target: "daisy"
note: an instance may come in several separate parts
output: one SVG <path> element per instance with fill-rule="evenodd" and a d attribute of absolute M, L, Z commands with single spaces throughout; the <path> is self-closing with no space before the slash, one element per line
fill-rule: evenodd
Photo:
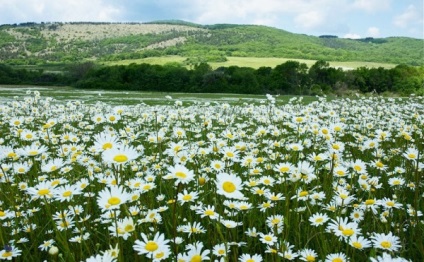
<path fill-rule="evenodd" d="M 176 184 L 180 183 L 184 184 L 188 184 L 190 182 L 194 180 L 194 172 L 188 169 L 183 165 L 177 164 L 177 165 L 169 167 L 168 170 L 168 176 L 167 174 L 166 178 L 175 178 L 176 180 Z"/>
<path fill-rule="evenodd" d="M 116 258 L 112 257 L 109 252 L 106 252 L 102 255 L 98 254 L 90 257 L 85 261 L 87 262 L 115 262 L 116 260 Z"/>
<path fill-rule="evenodd" d="M 41 167 L 41 171 L 47 173 L 53 172 L 60 169 L 61 168 L 66 164 L 61 158 L 54 158 L 45 163 L 43 163 Z"/>
<path fill-rule="evenodd" d="M 153 238 L 154 239 L 149 239 L 146 234 L 142 233 L 141 234 L 142 240 L 136 240 L 133 246 L 134 250 L 138 252 L 139 256 L 143 254 L 147 257 L 151 259 L 156 259 L 156 261 L 159 261 L 168 258 L 169 254 L 169 244 L 168 246 L 169 240 L 165 239 L 164 233 L 160 234 L 157 231 L 156 233 Z M 156 256 L 159 255 L 159 258 Z M 165 255 L 168 254 L 168 256 Z"/>
<path fill-rule="evenodd" d="M 72 200 L 73 196 L 82 194 L 82 189 L 75 185 L 71 185 L 65 184 L 64 186 L 58 187 L 54 189 L 54 197 L 55 199 L 60 201 L 61 202 L 68 201 Z"/>
<path fill-rule="evenodd" d="M 263 243 L 271 246 L 275 244 L 276 243 L 278 239 L 274 234 L 270 233 L 267 234 L 259 233 L 259 240 Z"/>
<path fill-rule="evenodd" d="M 242 186 L 242 182 L 241 178 L 236 176 L 236 175 L 224 173 L 221 173 L 217 175 L 216 184 L 217 188 L 217 192 L 218 194 L 223 195 L 228 198 L 237 199 L 244 199 L 244 197 L 242 193 L 241 194 Z"/>
<path fill-rule="evenodd" d="M 120 146 L 120 144 L 117 136 L 115 136 L 105 132 L 98 134 L 93 137 L 94 143 L 94 148 L 96 152 L 101 152 Z"/>
<path fill-rule="evenodd" d="M 379 233 L 374 233 L 374 234 L 371 238 L 372 243 L 375 248 L 382 249 L 390 252 L 394 252 L 398 251 L 401 246 L 399 237 L 396 236 L 392 234 L 392 232 L 387 233 L 389 234 Z"/>
<path fill-rule="evenodd" d="M 306 248 L 300 251 L 299 252 L 300 260 L 309 262 L 313 262 L 316 261 L 317 255 L 317 254 L 314 250 Z"/>
<path fill-rule="evenodd" d="M 26 190 L 29 195 L 31 195 L 31 199 L 34 200 L 41 198 L 44 198 L 49 199 L 53 197 L 54 192 L 54 188 L 49 181 L 43 181 L 33 187 L 28 187 L 27 190 Z"/>
<path fill-rule="evenodd" d="M 419 155 L 419 151 L 417 149 L 413 148 L 408 148 L 404 154 L 403 155 L 406 159 L 414 161 L 416 161 Z"/>
<path fill-rule="evenodd" d="M 15 247 L 16 246 L 10 245 L 5 245 L 3 250 L 0 251 L 0 260 L 11 260 L 16 257 L 20 256 L 22 251 Z"/>
<path fill-rule="evenodd" d="M 103 211 L 110 210 L 114 210 L 119 209 L 121 205 L 129 201 L 131 197 L 131 195 L 121 186 L 109 186 L 100 191 L 97 198 L 97 203 L 99 206 Z"/>
<path fill-rule="evenodd" d="M 215 160 L 211 162 L 210 167 L 214 170 L 218 172 L 222 171 L 224 169 L 225 165 L 225 163 L 223 161 Z"/>
<path fill-rule="evenodd" d="M 243 254 L 239 257 L 238 261 L 241 262 L 262 262 L 263 260 L 262 256 L 259 254 L 249 255 L 251 254 Z"/>
<path fill-rule="evenodd" d="M 187 245 L 187 253 L 185 256 L 185 261 L 199 261 L 210 260 L 209 256 L 210 250 L 206 249 L 202 251 L 203 247 L 204 247 L 203 243 L 199 242 L 195 242 L 197 243 Z"/>
<path fill-rule="evenodd" d="M 198 197 L 198 193 L 196 192 L 188 192 L 185 188 L 184 191 L 182 193 L 178 193 L 177 197 L 180 204 L 183 205 L 184 203 L 191 202 L 195 201 Z"/>
<path fill-rule="evenodd" d="M 355 235 L 349 238 L 349 245 L 355 248 L 360 250 L 371 247 L 371 242 L 367 239 L 361 236 L 355 236 Z"/>
<path fill-rule="evenodd" d="M 225 244 L 216 244 L 213 248 L 212 253 L 216 256 L 220 257 L 224 257 L 227 256 L 230 251 L 231 250 L 227 249 Z"/>
<path fill-rule="evenodd" d="M 345 262 L 349 261 L 347 257 L 344 253 L 331 253 L 333 254 L 328 254 L 325 259 L 325 262 Z"/>
<path fill-rule="evenodd" d="M 108 164 L 113 164 L 122 165 L 135 159 L 140 155 L 138 151 L 134 148 L 130 146 L 118 146 L 120 147 L 112 148 L 103 152 L 102 155 L 103 161 Z"/>
<path fill-rule="evenodd" d="M 310 221 L 313 226 L 317 227 L 322 225 L 329 220 L 329 217 L 325 214 L 319 213 L 317 213 L 308 218 L 309 222 Z"/>

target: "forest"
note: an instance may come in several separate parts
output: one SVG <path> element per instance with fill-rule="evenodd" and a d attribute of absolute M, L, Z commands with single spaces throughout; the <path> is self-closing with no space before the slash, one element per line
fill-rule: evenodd
<path fill-rule="evenodd" d="M 332 94 L 345 96 L 357 93 L 369 93 L 403 95 L 424 95 L 424 66 L 419 67 L 406 65 L 399 65 L 391 69 L 361 67 L 352 70 L 330 67 L 328 62 L 321 59 L 310 67 L 297 61 L 288 61 L 273 68 L 269 67 L 261 67 L 257 69 L 246 67 L 233 66 L 214 69 L 207 63 L 201 62 L 188 67 L 173 63 L 163 65 L 137 64 L 110 66 L 101 66 L 92 62 L 77 63 L 67 66 L 65 71 L 58 73 L 41 70 L 32 70 L 15 68 L 4 64 L 0 64 L 0 84 L 8 84 L 56 86 L 65 85 L 83 89 L 124 90 L 170 92 L 215 93 L 264 94 L 305 95 L 327 95 Z"/>

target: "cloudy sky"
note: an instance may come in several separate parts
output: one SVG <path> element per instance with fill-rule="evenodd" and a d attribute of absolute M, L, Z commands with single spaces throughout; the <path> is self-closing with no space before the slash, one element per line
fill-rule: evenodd
<path fill-rule="evenodd" d="M 424 39 L 423 18 L 423 0 L 0 0 L 0 24 L 10 24 L 26 22 L 60 22 L 83 21 L 120 22 L 145 22 L 168 19 L 178 19 L 201 24 L 231 23 L 238 24 L 255 24 L 271 26 L 292 32 L 318 36 L 319 35 L 328 34 L 352 38 L 369 37 L 405 36 Z"/>

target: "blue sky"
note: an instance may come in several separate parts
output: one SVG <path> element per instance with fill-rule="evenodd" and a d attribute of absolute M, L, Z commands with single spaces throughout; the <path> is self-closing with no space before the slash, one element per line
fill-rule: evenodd
<path fill-rule="evenodd" d="M 173 19 L 178 19 L 201 24 L 231 23 L 238 24 L 255 24 L 271 26 L 292 32 L 318 36 L 328 34 L 352 38 L 402 36 L 424 39 L 423 0 L 211 0 L 77 0 L 0 0 L 0 24 L 9 24 L 27 22 L 59 22 L 82 21 L 121 22 L 148 22 L 156 20 Z"/>

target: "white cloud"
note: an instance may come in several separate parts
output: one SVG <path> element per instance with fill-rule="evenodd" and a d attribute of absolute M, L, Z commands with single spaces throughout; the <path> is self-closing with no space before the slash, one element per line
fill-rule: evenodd
<path fill-rule="evenodd" d="M 380 35 L 380 29 L 376 27 L 371 27 L 369 28 L 368 28 L 367 32 L 367 36 L 370 37 L 379 37 Z"/>
<path fill-rule="evenodd" d="M 342 37 L 345 38 L 355 39 L 359 39 L 362 37 L 358 34 L 353 33 L 349 33 L 347 34 L 346 34 Z"/>
<path fill-rule="evenodd" d="M 299 26 L 306 29 L 312 29 L 317 28 L 325 24 L 326 22 L 325 16 L 326 15 L 321 12 L 315 11 L 311 11 L 303 13 L 302 13 L 296 16 L 294 20 L 297 26 Z"/>
<path fill-rule="evenodd" d="M 70 21 L 118 21 L 123 8 L 118 5 L 110 4 L 102 0 L 71 0 L 67 1 L 47 0 L 33 0 L 5 1 L 1 0 L 2 12 L 5 13 L 4 18 L 0 18 L 0 22 L 7 23 L 54 21 L 61 21 L 65 22 Z"/>
<path fill-rule="evenodd" d="M 398 27 L 401 28 L 406 28 L 412 24 L 416 24 L 420 23 L 422 26 L 423 20 L 423 18 L 419 11 L 414 5 L 411 5 L 407 7 L 407 8 L 403 13 L 397 16 L 393 19 L 393 24 Z"/>
<path fill-rule="evenodd" d="M 353 4 L 352 5 L 353 8 L 363 10 L 367 12 L 375 12 L 383 10 L 388 10 L 386 9 L 390 8 L 391 2 L 391 0 L 355 0 Z"/>

